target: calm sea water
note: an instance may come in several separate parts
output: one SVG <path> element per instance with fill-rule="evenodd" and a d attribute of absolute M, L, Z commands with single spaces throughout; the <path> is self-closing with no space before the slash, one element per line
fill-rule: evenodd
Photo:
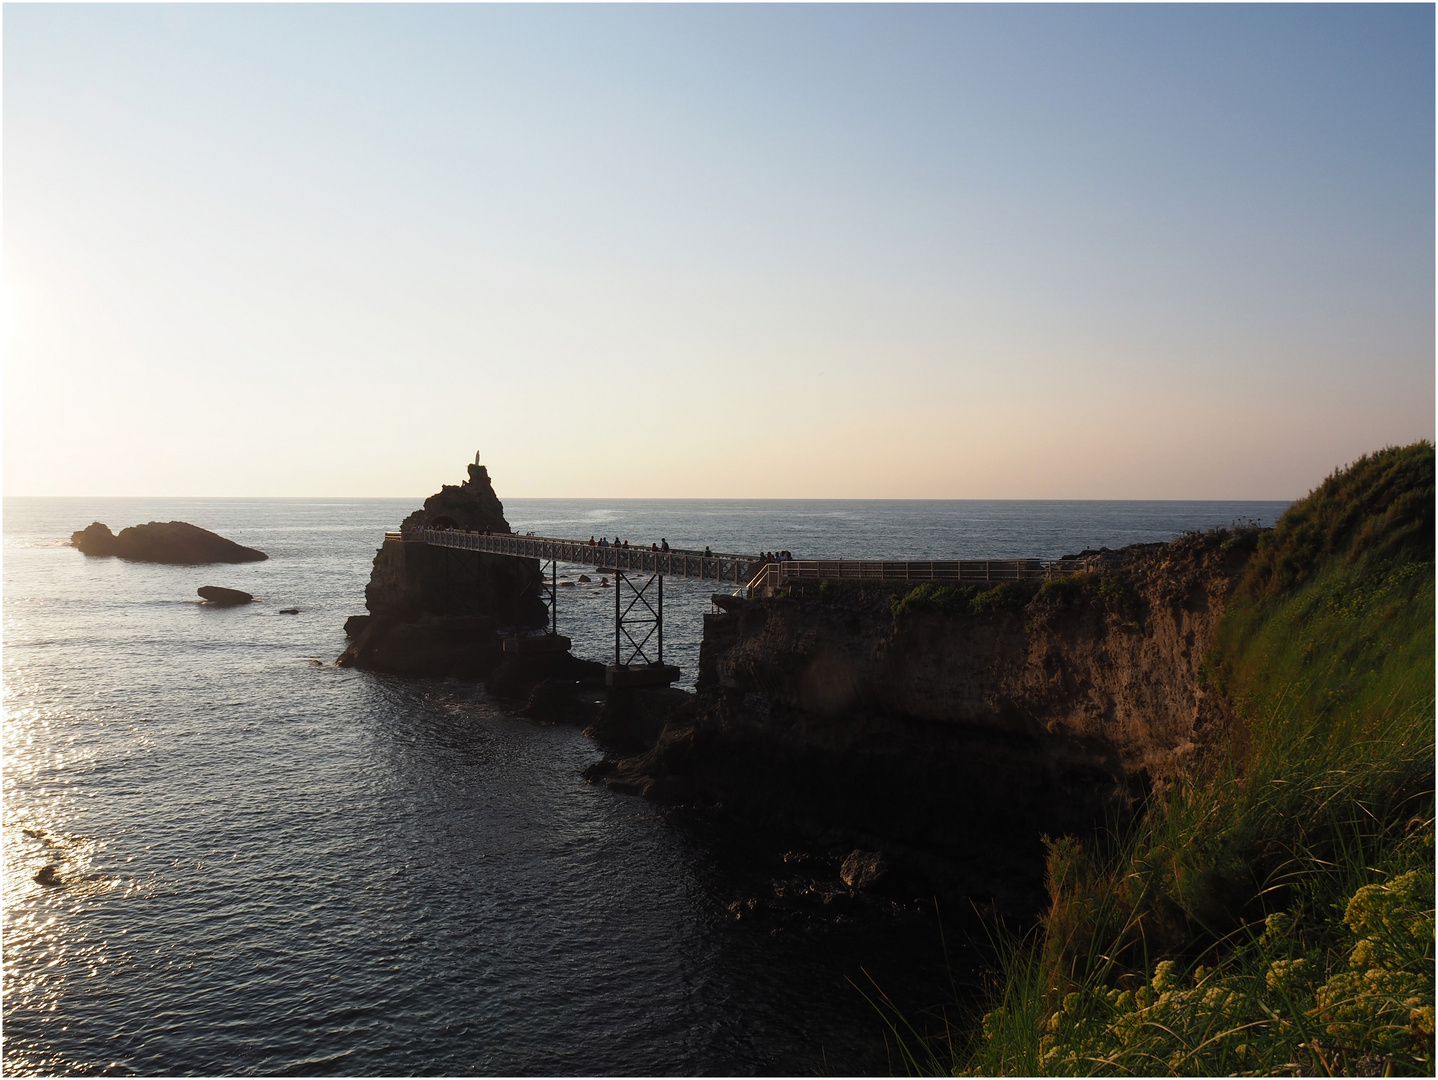
<path fill-rule="evenodd" d="M 576 730 L 515 719 L 470 683 L 387 678 L 335 667 L 345 616 L 359 612 L 375 546 L 418 501 L 10 499 L 4 501 L 4 1071 L 13 1074 L 72 1072 L 374 1074 L 785 1073 L 890 1071 L 878 1019 L 850 982 L 870 974 L 903 1005 L 917 1009 L 943 998 L 945 981 L 936 927 L 781 932 L 728 920 L 724 907 L 749 887 L 737 846 L 698 835 L 682 818 L 582 782 L 579 771 L 602 755 Z M 810 557 L 1050 557 L 1256 518 L 1272 524 L 1284 503 L 751 502 L 510 500 L 506 513 L 516 530 L 741 551 L 784 548 Z M 115 528 L 150 520 L 188 520 L 271 554 L 264 564 L 183 569 L 87 558 L 65 545 L 70 532 L 98 519 Z M 606 660 L 613 651 L 612 593 L 595 584 L 562 589 L 559 624 L 580 654 Z M 666 656 L 692 680 L 700 618 L 713 586 L 671 581 L 666 587 Z M 205 583 L 247 589 L 259 602 L 236 610 L 200 607 L 194 590 Z M 65 886 L 46 889 L 33 874 L 54 864 Z"/>

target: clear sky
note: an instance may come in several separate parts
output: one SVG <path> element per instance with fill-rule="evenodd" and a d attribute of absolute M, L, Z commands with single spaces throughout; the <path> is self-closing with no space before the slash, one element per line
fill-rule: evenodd
<path fill-rule="evenodd" d="M 1434 435 L 1434 10 L 1431 6 L 795 7 L 36 5 L 4 6 L 4 481 L 6 494 L 424 496 L 482 452 L 502 497 L 1291 498 L 1363 452 Z"/>

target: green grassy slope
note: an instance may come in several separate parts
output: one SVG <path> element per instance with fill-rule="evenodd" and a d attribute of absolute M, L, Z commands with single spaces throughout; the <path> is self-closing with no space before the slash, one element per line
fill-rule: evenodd
<path fill-rule="evenodd" d="M 1123 836 L 1050 843 L 1051 909 L 1037 938 L 1008 946 L 1000 988 L 971 1044 L 952 1057 L 915 1053 L 911 1065 L 983 1074 L 1426 1074 L 1433 1068 L 1434 450 L 1425 442 L 1372 454 L 1330 477 L 1264 536 L 1204 662 L 1210 690 L 1224 695 L 1237 721 L 1232 744 L 1168 790 Z"/>

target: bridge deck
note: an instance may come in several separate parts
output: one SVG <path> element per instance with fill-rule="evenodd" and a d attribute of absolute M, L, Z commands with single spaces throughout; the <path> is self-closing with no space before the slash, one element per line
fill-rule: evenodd
<path fill-rule="evenodd" d="M 642 548 L 602 547 L 579 540 L 511 534 L 486 534 L 453 530 L 427 529 L 409 534 L 387 533 L 386 538 L 502 555 L 549 560 L 613 570 L 711 581 L 744 587 L 761 594 L 801 581 L 865 581 L 974 583 L 1046 578 L 1101 568 L 1101 559 L 1047 560 L 1040 559 L 907 561 L 897 560 L 793 560 L 765 563 L 755 555 L 677 550 L 665 552 Z"/>

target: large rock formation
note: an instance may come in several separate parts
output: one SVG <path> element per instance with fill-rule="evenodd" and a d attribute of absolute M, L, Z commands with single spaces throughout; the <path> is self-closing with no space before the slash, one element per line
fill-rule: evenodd
<path fill-rule="evenodd" d="M 484 466 L 469 465 L 468 478 L 462 485 L 446 485 L 404 520 L 401 531 L 407 539 L 387 539 L 377 552 L 365 596 L 369 617 L 354 617 L 345 624 L 352 641 L 337 661 L 341 665 L 407 675 L 486 677 L 502 660 L 501 633 L 542 627 L 548 612 L 534 587 L 541 575 L 537 560 L 477 553 L 428 545 L 413 539 L 417 531 L 427 527 L 510 534 L 511 530 Z"/>
<path fill-rule="evenodd" d="M 494 492 L 486 467 L 475 463 L 467 467 L 468 479 L 459 485 L 443 485 L 440 491 L 426 499 L 422 508 L 406 517 L 401 527 L 403 533 L 426 527 L 509 533 L 511 529 L 504 516 L 502 504 Z"/>
<path fill-rule="evenodd" d="M 87 556 L 114 556 L 125 560 L 184 565 L 262 561 L 268 557 L 264 552 L 239 545 L 212 532 L 184 522 L 172 521 L 167 523 L 153 522 L 123 529 L 116 537 L 105 524 L 97 522 L 72 534 L 71 543 Z"/>
<path fill-rule="evenodd" d="M 1252 532 L 1212 534 L 1123 550 L 1105 573 L 983 591 L 921 588 L 907 599 L 891 588 L 818 586 L 706 616 L 697 696 L 673 714 L 650 749 L 593 770 L 611 786 L 666 802 L 704 806 L 804 837 L 822 849 L 883 851 L 897 874 L 927 890 L 991 900 L 1003 911 L 1031 915 L 1044 905 L 1042 835 L 1081 832 L 1120 818 L 1206 741 L 1226 736 L 1228 720 L 1199 677 L 1203 652 L 1257 539 Z"/>

